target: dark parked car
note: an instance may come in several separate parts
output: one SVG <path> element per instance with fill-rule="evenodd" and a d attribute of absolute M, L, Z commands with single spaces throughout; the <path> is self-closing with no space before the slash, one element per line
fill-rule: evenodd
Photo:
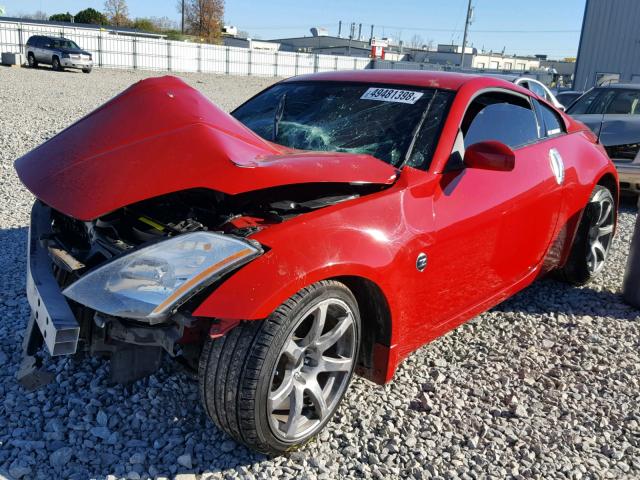
<path fill-rule="evenodd" d="M 567 111 L 569 115 L 587 125 L 600 139 L 617 168 L 619 175 L 621 188 L 628 192 L 636 194 L 640 193 L 640 84 L 612 84 L 604 87 L 596 87 L 582 95 Z"/>
<path fill-rule="evenodd" d="M 556 99 L 568 109 L 584 92 L 573 91 L 569 90 L 559 92 L 555 95 Z"/>
<path fill-rule="evenodd" d="M 30 67 L 36 68 L 40 63 L 51 65 L 54 70 L 62 71 L 65 68 L 73 68 L 80 69 L 85 73 L 91 72 L 93 66 L 92 55 L 88 52 L 82 49 L 74 41 L 61 37 L 33 36 L 27 41 L 26 48 L 27 60 Z"/>

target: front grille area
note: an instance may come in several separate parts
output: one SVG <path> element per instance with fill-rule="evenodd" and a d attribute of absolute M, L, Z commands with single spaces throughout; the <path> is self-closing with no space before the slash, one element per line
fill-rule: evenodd
<path fill-rule="evenodd" d="M 630 162 L 634 160 L 640 149 L 640 143 L 633 143 L 635 144 L 630 144 L 610 146 L 606 146 L 605 149 L 607 153 L 611 159 L 627 161 Z"/>
<path fill-rule="evenodd" d="M 81 221 L 65 215 L 52 209 L 52 230 L 62 245 L 68 250 L 87 250 L 91 248 L 89 234 L 86 225 Z"/>

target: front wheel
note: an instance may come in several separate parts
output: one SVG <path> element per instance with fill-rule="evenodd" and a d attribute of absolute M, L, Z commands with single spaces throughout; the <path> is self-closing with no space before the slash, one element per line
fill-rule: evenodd
<path fill-rule="evenodd" d="M 236 440 L 257 451 L 268 454 L 279 454 L 304 445 L 326 425 L 337 408 L 350 382 L 356 362 L 360 339 L 360 318 L 357 303 L 351 291 L 343 284 L 333 281 L 323 281 L 304 289 L 282 304 L 271 316 L 264 320 L 243 322 L 222 338 L 207 341 L 202 352 L 199 368 L 201 400 L 208 415 L 218 426 Z"/>
<path fill-rule="evenodd" d="M 613 239 L 613 234 L 616 221 L 616 205 L 611 190 L 598 184 L 592 193 L 589 201 L 584 210 L 568 260 L 560 272 L 561 276 L 565 281 L 577 285 L 584 285 L 594 278 L 604 267 Z"/>
<path fill-rule="evenodd" d="M 64 70 L 58 57 L 57 56 L 53 56 L 52 61 L 52 66 L 53 70 L 58 71 L 62 71 Z"/>
<path fill-rule="evenodd" d="M 83 73 L 88 74 L 92 71 L 92 68 L 83 68 L 82 71 Z"/>

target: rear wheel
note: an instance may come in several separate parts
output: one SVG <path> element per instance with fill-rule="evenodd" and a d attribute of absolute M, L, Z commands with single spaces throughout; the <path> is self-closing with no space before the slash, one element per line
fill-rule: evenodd
<path fill-rule="evenodd" d="M 38 67 L 38 63 L 35 59 L 35 57 L 33 53 L 29 53 L 27 57 L 27 59 L 29 67 L 33 68 L 37 68 Z"/>
<path fill-rule="evenodd" d="M 585 209 L 567 262 L 560 272 L 564 280 L 577 285 L 582 285 L 587 283 L 601 271 L 606 261 L 613 238 L 613 233 L 616 221 L 616 207 L 614 198 L 610 190 L 603 186 L 597 184 Z"/>
<path fill-rule="evenodd" d="M 82 72 L 87 74 L 91 72 L 92 70 L 92 68 L 84 68 L 83 67 Z"/>
<path fill-rule="evenodd" d="M 244 322 L 220 339 L 208 340 L 201 356 L 199 370 L 201 398 L 208 415 L 219 427 L 240 442 L 257 451 L 268 454 L 279 454 L 305 444 L 325 426 L 337 408 L 350 382 L 357 358 L 360 336 L 360 319 L 356 300 L 347 287 L 335 281 L 323 281 L 304 289 L 285 302 L 269 317 L 263 321 Z"/>

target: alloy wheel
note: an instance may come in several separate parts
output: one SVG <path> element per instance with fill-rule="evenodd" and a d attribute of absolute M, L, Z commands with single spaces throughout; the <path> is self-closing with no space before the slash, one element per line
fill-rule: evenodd
<path fill-rule="evenodd" d="M 267 410 L 270 426 L 274 435 L 282 440 L 290 442 L 312 434 L 322 426 L 335 409 L 348 385 L 356 354 L 356 335 L 354 315 L 349 306 L 341 300 L 332 298 L 320 301 L 305 311 L 284 344 L 273 372 L 267 402 Z"/>
<path fill-rule="evenodd" d="M 615 221 L 614 204 L 611 196 L 606 194 L 604 190 L 600 190 L 593 198 L 591 202 L 594 212 L 591 226 L 589 230 L 587 258 L 587 265 L 589 272 L 593 275 L 600 271 L 604 264 L 612 241 L 614 225 Z"/>

